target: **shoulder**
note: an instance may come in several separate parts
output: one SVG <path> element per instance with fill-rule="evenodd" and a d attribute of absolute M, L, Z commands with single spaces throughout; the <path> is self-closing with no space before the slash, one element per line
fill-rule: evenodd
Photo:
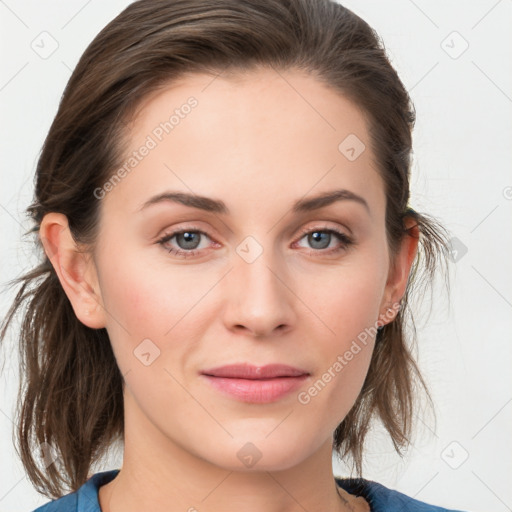
<path fill-rule="evenodd" d="M 119 469 L 96 473 L 89 478 L 80 488 L 73 492 L 51 501 L 34 510 L 33 512 L 101 512 L 98 499 L 98 490 L 100 486 L 109 482 L 116 476 L 119 471 Z"/>
<path fill-rule="evenodd" d="M 76 493 L 71 493 L 55 500 L 53 500 L 41 506 L 32 512 L 73 512 L 77 511 L 77 498 Z"/>
<path fill-rule="evenodd" d="M 336 478 L 337 484 L 349 493 L 364 497 L 371 507 L 371 512 L 389 512 L 399 510 L 406 510 L 409 512 L 462 512 L 432 505 L 412 498 L 398 491 L 390 489 L 379 483 L 360 478 L 348 479 Z"/>

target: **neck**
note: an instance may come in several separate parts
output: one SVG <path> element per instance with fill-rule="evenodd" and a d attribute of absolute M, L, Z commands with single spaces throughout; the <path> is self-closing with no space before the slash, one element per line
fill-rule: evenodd
<path fill-rule="evenodd" d="M 125 426 L 123 463 L 120 471 L 114 480 L 100 488 L 99 499 L 102 512 L 132 512 L 149 509 L 154 512 L 195 511 L 250 512 L 296 512 L 369 510 L 362 498 L 357 498 L 337 488 L 332 471 L 332 440 L 328 439 L 307 459 L 286 468 L 266 468 L 258 462 L 251 469 L 223 468 L 211 463 L 174 442 L 153 424 L 142 414 L 138 414 L 133 398 L 125 395 Z M 206 434 L 203 442 L 209 442 Z"/>

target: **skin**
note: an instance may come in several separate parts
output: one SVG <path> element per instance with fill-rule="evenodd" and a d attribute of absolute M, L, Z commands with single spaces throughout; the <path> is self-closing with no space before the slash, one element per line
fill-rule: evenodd
<path fill-rule="evenodd" d="M 385 188 L 374 162 L 365 118 L 356 106 L 309 75 L 296 71 L 259 70 L 235 77 L 193 74 L 147 98 L 130 126 L 128 154 L 141 146 L 154 128 L 193 95 L 199 104 L 119 183 L 102 200 L 98 238 L 92 253 L 80 252 L 69 233 L 66 217 L 55 212 L 45 216 L 39 233 L 78 319 L 89 327 L 107 329 L 125 384 L 125 446 L 122 470 L 112 482 L 99 488 L 99 500 L 103 512 L 134 511 L 277 511 L 370 510 L 365 500 L 336 489 L 332 469 L 332 433 L 356 401 L 366 375 L 374 343 L 374 338 L 307 404 L 301 404 L 296 396 L 317 381 L 365 328 L 393 321 L 386 310 L 403 296 L 418 240 L 407 236 L 392 266 L 385 235 Z M 303 387 L 270 404 L 244 403 L 220 394 L 199 377 L 200 370 L 245 360 L 254 364 L 285 363 L 311 372 Z M 170 189 L 223 200 L 231 214 L 212 213 L 165 201 L 139 210 L 150 197 Z M 350 190 L 367 200 L 369 211 L 356 201 L 342 200 L 310 213 L 294 214 L 290 209 L 296 200 L 339 188 Z M 189 250 L 181 237 L 175 237 L 163 246 L 157 242 L 164 234 L 193 226 L 208 234 L 196 236 L 197 254 L 186 258 L 169 253 L 169 248 Z M 353 237 L 355 244 L 345 248 L 334 234 L 323 246 L 300 231 L 305 228 L 311 231 L 333 228 Z M 349 133 L 357 135 L 367 148 L 352 162 L 337 149 Z M 159 348 L 160 355 L 147 367 L 132 353 L 145 338 Z M 263 252 L 250 264 L 235 251 L 248 235 L 254 238 Z M 262 455 L 252 467 L 244 466 L 236 453 L 250 441 Z M 326 254 L 335 247 L 343 247 L 338 253 Z"/>

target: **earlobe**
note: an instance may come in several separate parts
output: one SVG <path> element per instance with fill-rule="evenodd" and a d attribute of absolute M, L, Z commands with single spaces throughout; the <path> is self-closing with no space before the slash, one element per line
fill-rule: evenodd
<path fill-rule="evenodd" d="M 390 322 L 389 317 L 389 310 L 394 310 L 392 321 L 399 310 L 401 301 L 406 289 L 411 269 L 417 254 L 418 250 L 420 232 L 416 221 L 412 218 L 406 218 L 404 222 L 407 233 L 403 238 L 401 246 L 396 256 L 393 268 L 390 271 L 383 299 L 381 314 L 380 316 L 388 318 L 386 322 L 379 322 L 383 325 Z"/>
<path fill-rule="evenodd" d="M 71 303 L 76 316 L 84 325 L 96 329 L 105 327 L 105 314 L 102 302 L 96 270 L 90 254 L 80 250 L 71 234 L 66 215 L 53 212 L 45 215 L 40 225 L 39 236 L 44 249 L 57 275 L 63 289 Z"/>

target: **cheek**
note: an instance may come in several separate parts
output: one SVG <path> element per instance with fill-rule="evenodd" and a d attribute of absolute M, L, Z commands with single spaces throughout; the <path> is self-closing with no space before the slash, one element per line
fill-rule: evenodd
<path fill-rule="evenodd" d="M 318 340 L 316 347 L 318 364 L 315 370 L 315 377 L 307 388 L 297 395 L 297 399 L 311 417 L 315 417 L 329 429 L 334 429 L 349 412 L 359 395 L 367 374 L 375 342 L 376 329 L 374 317 L 368 304 L 377 303 L 374 293 L 352 288 L 354 295 L 349 291 L 336 295 L 337 299 L 323 309 L 323 314 L 334 334 L 329 332 Z M 360 302 L 355 304 L 355 298 Z"/>
<path fill-rule="evenodd" d="M 355 402 L 363 385 L 369 366 L 373 350 L 382 295 L 387 275 L 384 263 L 385 254 L 382 258 L 369 256 L 337 270 L 334 275 L 316 282 L 320 286 L 310 287 L 308 298 L 310 307 L 321 320 L 324 328 L 315 327 L 317 342 L 315 349 L 321 354 L 314 381 L 298 398 L 299 403 L 308 408 L 316 415 L 322 416 L 325 422 L 334 428 L 349 411 Z"/>
<path fill-rule="evenodd" d="M 107 329 L 116 358 L 123 374 L 132 369 L 140 369 L 140 356 L 144 354 L 142 363 L 155 357 L 155 364 L 151 363 L 152 368 L 172 362 L 178 366 L 183 362 L 187 353 L 196 349 L 196 340 L 200 340 L 199 327 L 208 321 L 207 313 L 204 309 L 205 297 L 211 292 L 218 280 L 218 276 L 211 273 L 194 270 L 193 266 L 160 264 L 158 267 L 150 263 L 144 264 L 141 254 L 139 257 L 123 257 L 115 259 L 104 258 L 101 264 L 101 285 L 103 303 L 107 314 Z"/>
<path fill-rule="evenodd" d="M 376 327 L 376 322 L 379 316 L 381 303 L 385 286 L 386 274 L 376 257 L 373 261 L 358 261 L 340 268 L 331 273 L 320 278 L 316 278 L 313 286 L 309 279 L 304 281 L 303 296 L 307 298 L 307 304 L 312 313 L 325 325 L 320 332 L 323 338 L 332 341 L 325 346 L 338 350 L 342 350 L 345 344 L 369 328 Z"/>
<path fill-rule="evenodd" d="M 177 303 L 176 295 L 170 288 L 168 293 L 164 293 L 162 280 L 165 276 L 159 275 L 159 282 L 148 268 L 144 266 L 138 258 L 131 258 L 124 256 L 115 259 L 104 258 L 101 267 L 101 288 L 103 304 L 107 314 L 107 329 L 116 358 L 123 374 L 132 368 L 137 356 L 137 347 L 142 344 L 142 353 L 150 353 L 152 358 L 158 356 L 163 336 L 175 323 Z"/>
<path fill-rule="evenodd" d="M 190 321 L 195 313 L 194 307 L 215 283 L 215 277 L 193 270 L 191 266 L 187 267 L 178 265 L 161 265 L 157 267 L 143 264 L 143 258 L 126 258 L 110 262 L 104 265 L 102 274 L 104 278 L 101 284 L 103 302 L 106 309 L 111 314 L 110 323 L 120 323 L 133 337 L 153 335 L 159 339 L 168 334 L 179 321 L 180 327 Z"/>

